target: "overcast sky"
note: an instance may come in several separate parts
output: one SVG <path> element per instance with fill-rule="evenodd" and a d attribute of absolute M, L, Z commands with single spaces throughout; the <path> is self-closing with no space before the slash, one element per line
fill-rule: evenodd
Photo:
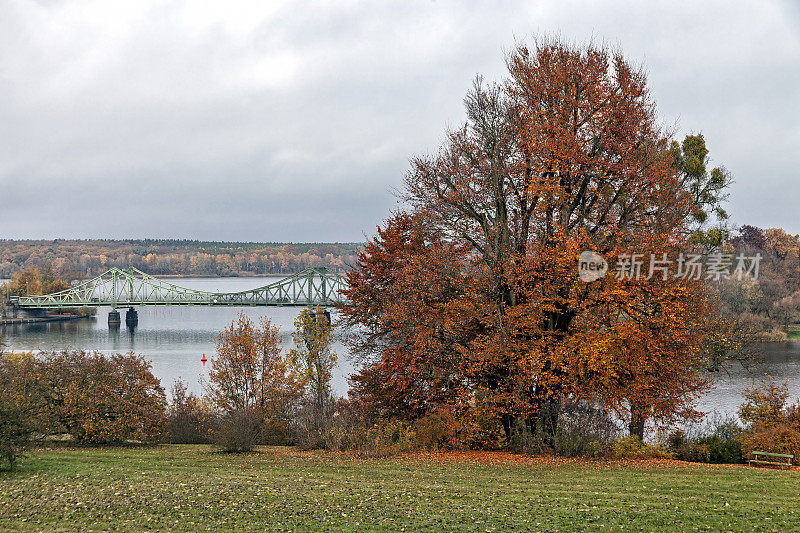
<path fill-rule="evenodd" d="M 296 241 L 361 241 L 396 205 L 395 195 L 412 156 L 435 151 L 447 129 L 463 122 L 462 99 L 476 72 L 492 80 L 504 76 L 504 55 L 518 42 L 530 42 L 535 35 L 558 35 L 577 43 L 592 39 L 619 47 L 631 62 L 645 64 L 662 121 L 678 133 L 703 132 L 715 163 L 725 165 L 736 179 L 729 207 L 736 222 L 800 231 L 800 9 L 795 1 L 650 2 L 626 1 L 485 2 L 485 6 L 446 1 L 350 2 L 201 2 L 133 0 L 0 0 L 0 238 L 172 237 L 217 240 Z"/>

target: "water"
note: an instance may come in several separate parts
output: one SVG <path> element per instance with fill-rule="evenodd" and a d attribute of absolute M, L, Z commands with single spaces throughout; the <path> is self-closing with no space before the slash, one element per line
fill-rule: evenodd
<path fill-rule="evenodd" d="M 715 381 L 715 388 L 700 398 L 698 404 L 701 411 L 709 413 L 716 412 L 721 415 L 735 415 L 737 408 L 742 402 L 745 388 L 759 385 L 763 379 L 771 378 L 778 382 L 788 382 L 789 402 L 800 401 L 800 342 L 763 344 L 759 349 L 761 353 L 755 355 L 757 362 L 744 367 L 738 363 L 727 364 L 720 372 L 710 375 Z"/>
<path fill-rule="evenodd" d="M 180 378 L 187 382 L 189 389 L 196 393 L 201 392 L 201 378 L 211 365 L 202 366 L 201 359 L 204 353 L 208 359 L 215 353 L 214 336 L 234 320 L 240 310 L 257 322 L 262 315 L 268 317 L 281 333 L 285 351 L 294 346 L 290 335 L 294 329 L 294 321 L 302 308 L 292 307 L 228 308 L 224 307 L 137 307 L 139 326 L 132 332 L 124 326 L 125 309 L 119 309 L 123 324 L 119 330 L 109 330 L 107 323 L 108 308 L 98 308 L 96 318 L 61 322 L 7 326 L 1 329 L 6 351 L 54 351 L 78 349 L 108 353 L 136 352 L 152 362 L 153 372 L 167 390 L 176 378 Z M 217 292 L 234 292 L 260 287 L 282 278 L 256 277 L 235 278 L 166 278 L 169 282 L 187 288 Z M 332 347 L 339 357 L 339 363 L 333 374 L 332 387 L 337 395 L 344 396 L 348 390 L 347 377 L 354 369 L 347 359 L 348 353 L 346 348 L 338 339 Z M 334 311 L 332 318 L 335 324 L 336 315 Z"/>
<path fill-rule="evenodd" d="M 107 327 L 108 308 L 100 308 L 95 319 L 5 327 L 2 331 L 6 349 L 18 351 L 39 350 L 45 351 L 69 349 L 97 350 L 106 353 L 133 351 L 152 361 L 154 373 L 167 388 L 179 377 L 186 381 L 192 391 L 201 392 L 200 379 L 205 369 L 200 361 L 203 354 L 209 357 L 214 353 L 214 336 L 235 318 L 240 309 L 216 307 L 139 307 L 139 327 L 132 333 L 124 327 L 112 332 Z M 713 376 L 716 382 L 715 389 L 700 398 L 698 404 L 701 411 L 734 415 L 743 398 L 742 391 L 767 375 L 779 381 L 788 380 L 791 401 L 800 398 L 800 343 L 764 345 L 761 363 L 745 369 L 737 363 L 729 365 Z M 168 278 L 170 282 L 184 287 L 215 292 L 230 292 L 251 289 L 268 284 L 275 279 L 260 277 L 236 278 Z M 263 315 L 269 317 L 283 335 L 285 349 L 290 348 L 294 320 L 301 308 L 243 308 L 245 314 L 256 320 Z M 333 388 L 336 395 L 344 396 L 348 389 L 347 376 L 353 372 L 346 347 L 337 341 L 333 348 L 339 356 L 339 364 L 333 375 Z M 124 322 L 124 310 L 120 311 Z"/>

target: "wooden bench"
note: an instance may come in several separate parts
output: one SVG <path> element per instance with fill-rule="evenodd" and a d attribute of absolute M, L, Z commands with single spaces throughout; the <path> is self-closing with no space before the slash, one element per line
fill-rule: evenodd
<path fill-rule="evenodd" d="M 792 467 L 791 462 L 794 456 L 793 455 L 767 452 L 761 451 L 752 451 L 753 458 L 747 462 L 752 466 L 767 465 L 790 468 Z"/>

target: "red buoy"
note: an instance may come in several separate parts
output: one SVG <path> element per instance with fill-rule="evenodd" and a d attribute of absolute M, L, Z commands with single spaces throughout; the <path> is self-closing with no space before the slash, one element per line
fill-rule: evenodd
<path fill-rule="evenodd" d="M 201 360 L 201 361 L 204 367 L 207 361 L 205 354 L 203 354 Z"/>

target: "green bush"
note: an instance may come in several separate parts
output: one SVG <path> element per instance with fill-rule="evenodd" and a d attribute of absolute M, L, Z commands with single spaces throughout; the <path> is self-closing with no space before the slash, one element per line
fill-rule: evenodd
<path fill-rule="evenodd" d="M 710 424 L 695 432 L 693 436 L 688 436 L 686 432 L 679 430 L 673 432 L 668 439 L 668 447 L 676 459 L 692 462 L 723 464 L 734 464 L 742 462 L 743 456 L 741 438 L 743 430 L 736 421 L 730 418 L 712 420 Z"/>

